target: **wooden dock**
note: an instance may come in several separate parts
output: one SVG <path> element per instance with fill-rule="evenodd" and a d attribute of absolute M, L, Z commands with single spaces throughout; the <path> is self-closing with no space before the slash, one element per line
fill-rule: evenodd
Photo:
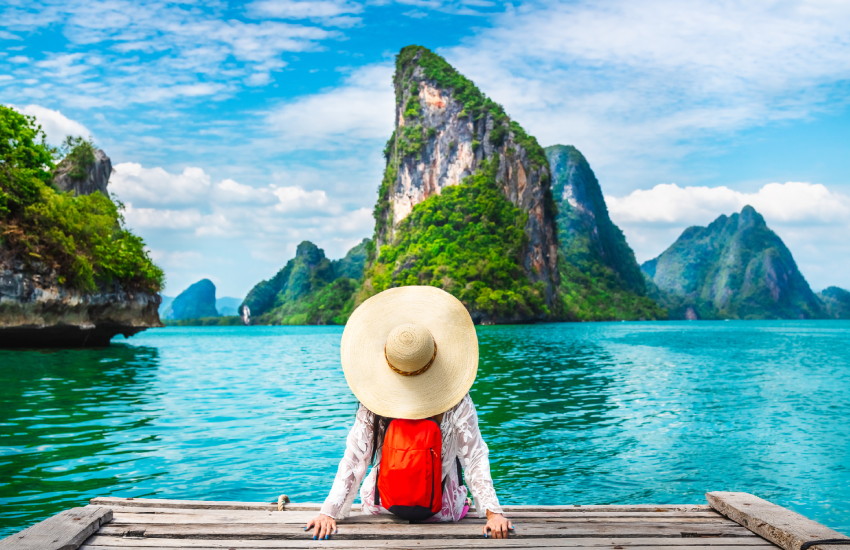
<path fill-rule="evenodd" d="M 456 523 L 412 524 L 394 516 L 361 514 L 355 509 L 351 517 L 338 523 L 338 533 L 330 540 L 314 541 L 303 525 L 317 514 L 321 505 L 289 503 L 282 512 L 275 503 L 217 502 L 113 498 L 93 498 L 88 506 L 68 510 L 0 541 L 0 550 L 148 550 L 155 547 L 168 550 L 326 548 L 406 549 L 513 548 L 645 550 L 657 548 L 665 550 L 800 550 L 803 543 L 827 539 L 841 541 L 836 544 L 815 544 L 808 550 L 849 550 L 850 538 L 795 513 L 747 493 L 707 493 L 708 505 L 619 505 L 505 506 L 505 515 L 511 519 L 517 531 L 508 539 L 498 540 L 481 536 L 484 519 L 468 518 Z"/>

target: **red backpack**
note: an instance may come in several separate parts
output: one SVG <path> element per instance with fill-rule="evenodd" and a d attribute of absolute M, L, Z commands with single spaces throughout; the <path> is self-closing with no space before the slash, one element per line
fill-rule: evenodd
<path fill-rule="evenodd" d="M 380 505 L 383 498 L 383 506 L 392 513 L 404 519 L 413 520 L 425 520 L 441 510 L 442 498 L 441 432 L 438 424 L 432 419 L 415 420 L 395 419 L 390 422 L 384 437 L 375 492 L 375 505 Z"/>

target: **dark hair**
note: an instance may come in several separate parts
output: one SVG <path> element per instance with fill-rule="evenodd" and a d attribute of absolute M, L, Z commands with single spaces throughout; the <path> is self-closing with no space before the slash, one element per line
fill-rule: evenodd
<path fill-rule="evenodd" d="M 374 464 L 377 455 L 378 449 L 382 446 L 385 434 L 389 424 L 394 419 L 381 416 L 373 413 L 373 426 L 371 464 Z"/>

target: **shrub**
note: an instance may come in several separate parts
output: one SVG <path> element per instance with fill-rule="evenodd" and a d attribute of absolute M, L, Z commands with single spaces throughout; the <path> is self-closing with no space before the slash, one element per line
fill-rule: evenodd
<path fill-rule="evenodd" d="M 507 200 L 496 184 L 495 175 L 500 160 L 496 156 L 492 161 L 483 163 L 481 170 L 466 178 L 462 184 L 444 188 L 440 195 L 435 195 L 416 205 L 410 214 L 398 225 L 393 243 L 381 247 L 378 259 L 365 276 L 371 280 L 374 291 L 379 292 L 390 287 L 412 285 L 433 285 L 448 291 L 459 299 L 471 310 L 508 317 L 516 315 L 533 316 L 548 313 L 541 283 L 531 284 L 522 267 L 522 255 L 528 238 L 524 230 L 527 214 Z"/>
<path fill-rule="evenodd" d="M 28 263 L 40 262 L 58 271 L 60 283 L 85 291 L 94 291 L 100 283 L 121 282 L 126 288 L 154 292 L 161 290 L 165 275 L 149 258 L 142 239 L 124 228 L 123 205 L 97 193 L 81 196 L 57 192 L 49 186 L 54 158 L 59 154 L 46 145 L 43 133 L 33 117 L 27 117 L 0 104 L 0 235 L 0 245 Z M 76 138 L 65 143 L 71 146 L 66 156 L 84 163 L 93 149 L 91 142 Z"/>

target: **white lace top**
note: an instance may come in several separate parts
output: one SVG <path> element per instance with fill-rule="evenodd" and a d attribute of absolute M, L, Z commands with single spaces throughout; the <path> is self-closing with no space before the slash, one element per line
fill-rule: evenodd
<path fill-rule="evenodd" d="M 444 414 L 441 424 L 442 448 L 442 473 L 444 480 L 442 510 L 429 521 L 459 521 L 466 499 L 466 488 L 458 481 L 455 461 L 459 458 L 471 490 L 479 517 L 485 517 L 487 509 L 495 513 L 502 513 L 494 488 L 489 466 L 489 450 L 480 433 L 476 409 L 468 393 L 458 404 Z M 346 449 L 340 464 L 331 490 L 321 509 L 321 513 L 337 519 L 348 517 L 358 487 L 363 479 L 371 459 L 374 414 L 361 404 L 353 426 L 348 436 Z M 374 491 L 377 469 L 373 467 L 360 491 L 362 511 L 366 513 L 388 513 L 383 507 L 374 505 Z M 377 450 L 376 463 L 380 462 L 380 449 Z"/>

